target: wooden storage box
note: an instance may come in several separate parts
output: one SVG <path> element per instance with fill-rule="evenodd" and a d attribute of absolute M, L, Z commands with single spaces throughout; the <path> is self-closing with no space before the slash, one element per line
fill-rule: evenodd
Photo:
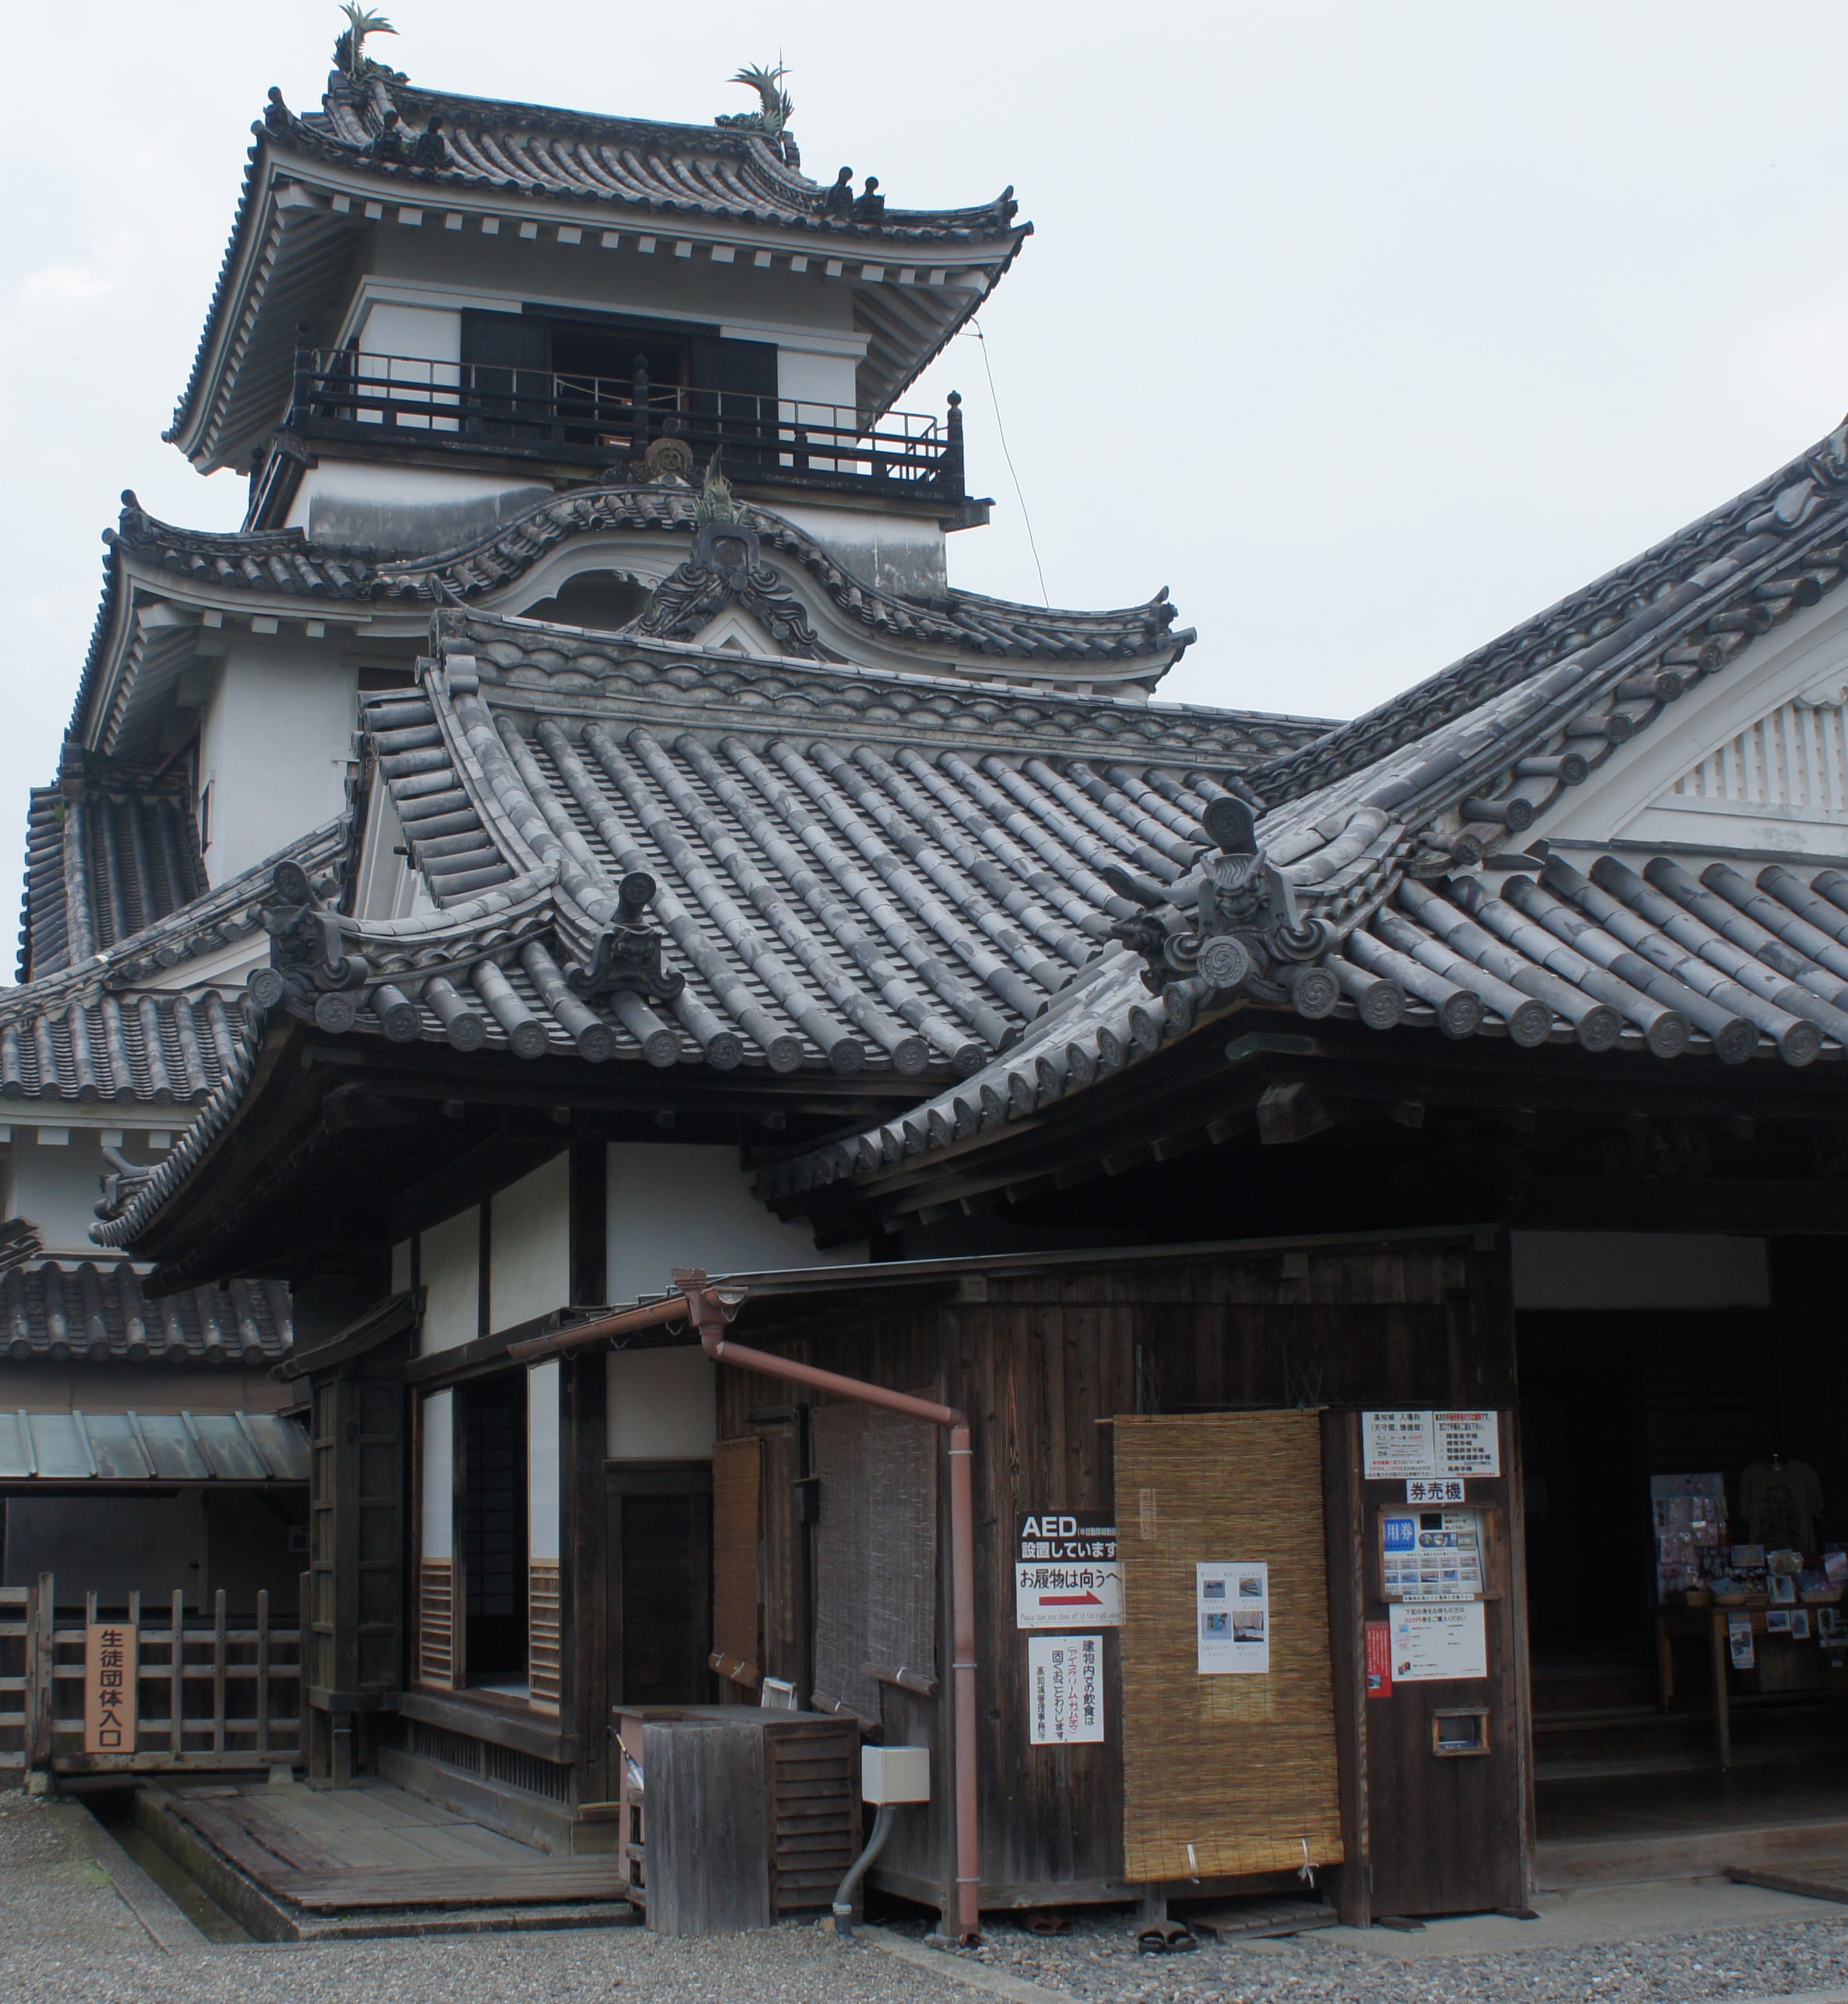
<path fill-rule="evenodd" d="M 860 1739 L 856 1725 L 828 1715 L 714 1706 L 616 1708 L 612 1718 L 622 1757 L 621 1853 L 632 1899 L 644 1908 L 650 1927 L 668 1934 L 695 1935 L 765 1926 L 789 1914 L 825 1910 L 860 1848 L 857 1772 Z"/>

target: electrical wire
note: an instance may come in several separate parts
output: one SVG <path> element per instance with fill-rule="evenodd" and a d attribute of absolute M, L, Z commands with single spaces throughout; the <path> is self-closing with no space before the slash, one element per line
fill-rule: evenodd
<path fill-rule="evenodd" d="M 1011 453 L 1001 412 L 998 394 L 987 349 L 985 337 L 977 319 L 971 317 L 970 331 L 980 345 L 985 373 L 987 380 L 999 439 L 1021 511 L 1042 593 L 1043 604 L 1050 610 L 1050 597 L 1024 493 Z"/>

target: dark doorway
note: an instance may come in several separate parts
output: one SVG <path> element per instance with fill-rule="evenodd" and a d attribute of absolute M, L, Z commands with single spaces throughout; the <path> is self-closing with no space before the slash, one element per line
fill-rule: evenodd
<path fill-rule="evenodd" d="M 711 1469 L 709 1462 L 612 1466 L 609 1474 L 610 1659 L 614 1673 L 611 1702 L 632 1704 L 678 1704 L 710 1702 L 715 1693 L 708 1662 L 710 1648 Z"/>
<path fill-rule="evenodd" d="M 462 1388 L 459 1480 L 460 1521 L 458 1550 L 463 1571 L 463 1662 L 469 1686 L 524 1690 L 528 1676 L 528 1578 L 527 1372 L 521 1369 Z"/>

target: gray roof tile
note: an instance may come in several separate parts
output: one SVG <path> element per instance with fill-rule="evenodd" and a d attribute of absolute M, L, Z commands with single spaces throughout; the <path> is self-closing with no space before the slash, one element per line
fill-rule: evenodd
<path fill-rule="evenodd" d="M 149 1298 L 128 1261 L 65 1266 L 50 1261 L 0 1272 L 0 1356 L 16 1361 L 152 1362 L 195 1365 L 269 1365 L 283 1354 L 293 1341 L 289 1288 L 279 1281 L 237 1281 Z"/>

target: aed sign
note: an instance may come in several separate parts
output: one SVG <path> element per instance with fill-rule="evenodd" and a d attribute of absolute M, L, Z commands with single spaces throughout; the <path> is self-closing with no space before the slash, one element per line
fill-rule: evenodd
<path fill-rule="evenodd" d="M 1108 1512 L 1025 1512 L 1019 1516 L 1015 1564 L 1016 1625 L 1021 1630 L 1065 1630 L 1122 1625 L 1122 1578 L 1116 1526 Z"/>

